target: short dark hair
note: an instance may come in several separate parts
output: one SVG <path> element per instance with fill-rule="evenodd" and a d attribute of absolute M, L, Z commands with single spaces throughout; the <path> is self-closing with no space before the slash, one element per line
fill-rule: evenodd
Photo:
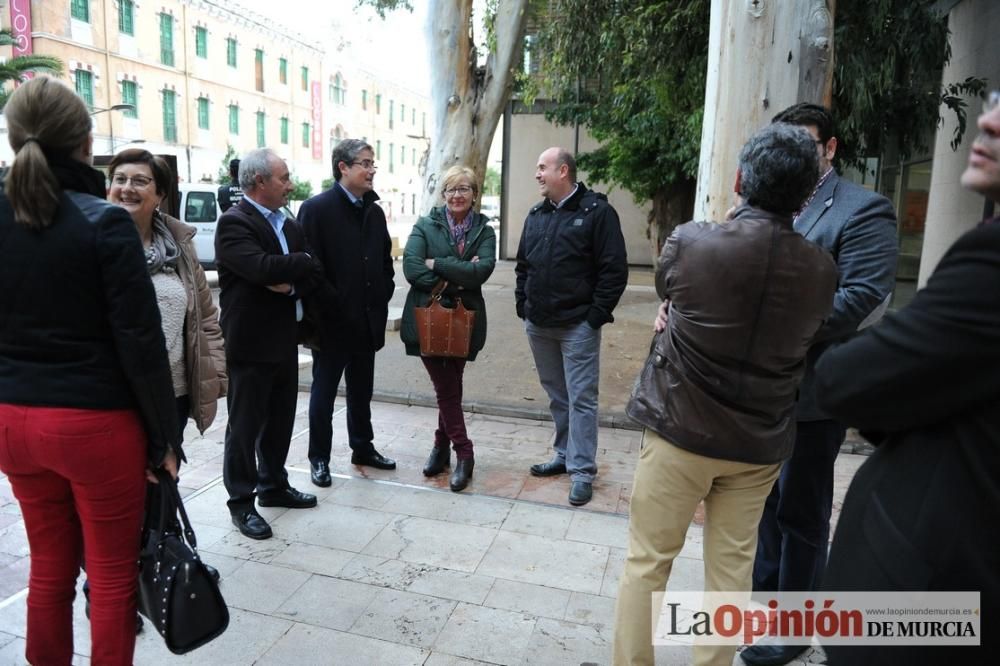
<path fill-rule="evenodd" d="M 799 210 L 816 185 L 819 175 L 819 160 L 814 140 L 810 134 L 801 127 L 784 123 L 773 123 L 754 134 L 742 148 L 739 158 L 739 166 L 741 179 L 740 194 L 748 205 L 779 214 L 792 214 Z"/>
<path fill-rule="evenodd" d="M 239 159 L 232 159 L 229 163 L 229 173 L 231 178 L 232 184 L 237 184 L 238 180 L 239 169 L 240 161 Z"/>
<path fill-rule="evenodd" d="M 359 153 L 365 150 L 374 151 L 373 147 L 365 141 L 357 139 L 344 139 L 337 144 L 332 153 L 332 166 L 334 179 L 339 182 L 341 175 L 338 166 L 339 162 L 344 162 L 349 165 L 355 161 Z"/>
<path fill-rule="evenodd" d="M 171 180 L 173 176 L 172 172 L 166 161 L 143 149 L 125 149 L 115 155 L 109 164 L 108 171 L 109 179 L 113 178 L 117 169 L 126 164 L 144 164 L 148 166 L 152 174 L 157 194 L 165 197 L 170 191 Z"/>
<path fill-rule="evenodd" d="M 561 148 L 558 151 L 556 159 L 556 168 L 564 164 L 568 167 L 568 177 L 569 181 L 574 183 L 577 182 L 577 167 L 575 158 L 570 152 Z"/>
<path fill-rule="evenodd" d="M 780 112 L 775 116 L 772 122 L 783 123 L 800 126 L 815 126 L 818 131 L 818 138 L 825 144 L 836 135 L 833 117 L 827 108 L 813 103 L 802 102 L 791 106 Z"/>

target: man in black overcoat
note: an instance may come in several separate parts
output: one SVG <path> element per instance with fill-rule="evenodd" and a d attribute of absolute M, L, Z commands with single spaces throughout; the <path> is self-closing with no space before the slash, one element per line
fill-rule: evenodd
<path fill-rule="evenodd" d="M 313 484 L 322 487 L 331 485 L 329 465 L 332 446 L 332 417 L 337 388 L 342 377 L 346 376 L 346 414 L 349 445 L 352 451 L 351 464 L 394 470 L 396 462 L 375 450 L 370 405 L 373 392 L 375 353 L 384 346 L 388 306 L 394 290 L 394 270 L 386 219 L 373 188 L 373 181 L 377 168 L 372 147 L 364 141 L 347 138 L 334 149 L 332 159 L 335 182 L 331 188 L 303 203 L 298 217 L 312 249 L 324 267 L 327 284 L 324 299 L 322 332 L 313 354 L 313 379 L 309 411 L 309 457 Z"/>

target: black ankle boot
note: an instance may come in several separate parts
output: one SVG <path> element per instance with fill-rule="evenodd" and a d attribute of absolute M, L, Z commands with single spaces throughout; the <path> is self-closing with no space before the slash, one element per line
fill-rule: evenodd
<path fill-rule="evenodd" d="M 466 488 L 473 474 L 474 464 L 474 459 L 470 458 L 460 458 L 457 462 L 455 468 L 450 477 L 450 489 L 454 492 L 458 492 Z"/>
<path fill-rule="evenodd" d="M 442 446 L 435 445 L 423 469 L 423 474 L 428 477 L 434 476 L 440 474 L 446 469 L 450 467 L 450 449 L 448 445 Z"/>

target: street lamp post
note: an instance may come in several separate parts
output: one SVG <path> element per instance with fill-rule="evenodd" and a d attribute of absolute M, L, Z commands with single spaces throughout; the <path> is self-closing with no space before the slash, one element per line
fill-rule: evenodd
<path fill-rule="evenodd" d="M 97 115 L 112 111 L 136 111 L 136 106 L 129 103 L 123 103 L 121 104 L 115 104 L 107 108 L 92 108 L 90 114 L 92 118 Z M 112 117 L 109 117 L 109 136 L 110 152 L 114 153 L 114 145 L 115 143 Z"/>

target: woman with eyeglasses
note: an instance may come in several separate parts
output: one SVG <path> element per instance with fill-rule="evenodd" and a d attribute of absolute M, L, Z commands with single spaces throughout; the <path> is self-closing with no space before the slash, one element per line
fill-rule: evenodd
<path fill-rule="evenodd" d="M 193 243 L 195 229 L 160 211 L 158 207 L 169 190 L 172 173 L 166 162 L 143 149 L 129 149 L 116 154 L 109 166 L 110 187 L 108 200 L 126 210 L 131 216 L 142 243 L 145 262 L 156 292 L 172 379 L 180 440 L 190 415 L 201 434 L 211 425 L 216 415 L 218 399 L 225 395 L 228 384 L 222 332 L 218 320 L 218 313 L 203 269 L 198 260 Z"/>
<path fill-rule="evenodd" d="M 449 480 L 450 489 L 456 493 L 466 488 L 473 474 L 474 464 L 473 442 L 468 438 L 462 407 L 463 375 L 466 361 L 474 361 L 485 342 L 487 329 L 486 309 L 481 287 L 494 271 L 496 237 L 487 217 L 472 210 L 478 194 L 477 179 L 473 170 L 464 166 L 453 166 L 442 176 L 444 204 L 418 220 L 406 244 L 403 260 L 404 274 L 411 286 L 404 308 L 401 335 L 408 355 L 420 356 L 420 346 L 413 308 L 428 306 L 433 289 L 442 281 L 448 282 L 441 299 L 444 307 L 455 307 L 459 298 L 466 308 L 476 312 L 468 359 L 421 357 L 435 390 L 439 411 L 433 448 L 422 472 L 428 477 L 438 475 L 450 467 L 450 448 L 454 446 L 457 462 Z"/>
<path fill-rule="evenodd" d="M 155 295 L 133 222 L 123 210 L 107 203 L 104 176 L 92 168 L 91 117 L 83 100 L 57 78 L 37 77 L 17 87 L 5 106 L 9 141 L 16 155 L 0 189 L 0 390 L 0 469 L 8 478 L 21 509 L 30 549 L 31 566 L 28 585 L 26 659 L 30 664 L 69 665 L 73 658 L 73 599 L 83 551 L 89 559 L 88 576 L 92 589 L 91 664 L 131 665 L 135 641 L 137 570 L 146 478 L 154 478 L 148 468 L 163 467 L 175 476 L 181 451 L 169 368 Z"/>

